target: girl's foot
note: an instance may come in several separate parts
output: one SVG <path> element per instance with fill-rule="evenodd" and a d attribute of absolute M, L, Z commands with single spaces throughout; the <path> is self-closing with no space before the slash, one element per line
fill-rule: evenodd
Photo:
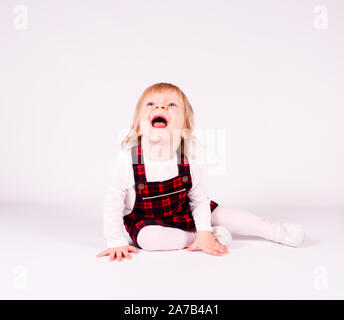
<path fill-rule="evenodd" d="M 303 244 L 305 237 L 305 233 L 303 228 L 301 225 L 286 223 L 278 225 L 278 229 L 275 238 L 273 241 L 283 244 L 295 247 L 299 247 Z"/>
<path fill-rule="evenodd" d="M 214 238 L 218 240 L 221 244 L 229 248 L 232 242 L 232 237 L 229 231 L 226 227 L 222 226 L 213 226 L 213 234 Z"/>

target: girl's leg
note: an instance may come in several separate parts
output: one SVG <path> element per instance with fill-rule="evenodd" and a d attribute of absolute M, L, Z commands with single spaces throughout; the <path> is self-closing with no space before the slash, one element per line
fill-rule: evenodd
<path fill-rule="evenodd" d="M 195 232 L 191 231 L 186 231 L 176 228 L 160 226 L 161 225 L 149 225 L 142 228 L 139 232 L 137 237 L 137 241 L 140 247 L 145 250 L 175 250 L 182 249 L 191 245 L 195 239 Z"/>
<path fill-rule="evenodd" d="M 270 240 L 274 241 L 283 239 L 287 235 L 287 231 L 283 229 L 279 230 L 280 224 L 274 224 L 268 221 L 264 218 L 256 215 L 250 212 L 241 210 L 233 210 L 219 205 L 212 213 L 211 218 L 211 222 L 212 226 L 226 226 L 231 233 L 240 235 L 257 236 Z M 278 236 L 278 239 L 275 238 Z"/>
<path fill-rule="evenodd" d="M 225 226 L 231 233 L 235 234 L 253 236 L 258 236 L 269 240 L 281 242 L 287 236 L 287 231 L 283 228 L 279 230 L 280 224 L 274 224 L 268 221 L 264 218 L 247 211 L 239 210 L 233 210 L 219 205 L 211 214 L 211 226 Z M 191 245 L 195 239 L 196 232 L 186 231 L 176 228 L 166 227 L 158 225 L 149 225 L 141 229 L 138 235 L 137 241 L 141 248 L 145 250 L 175 250 L 182 249 Z"/>

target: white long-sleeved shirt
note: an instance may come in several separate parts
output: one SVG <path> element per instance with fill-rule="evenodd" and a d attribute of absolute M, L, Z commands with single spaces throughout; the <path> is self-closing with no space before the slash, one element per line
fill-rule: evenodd
<path fill-rule="evenodd" d="M 135 201 L 135 182 L 131 156 L 131 150 L 121 150 L 118 155 L 116 160 L 110 171 L 105 192 L 103 213 L 104 219 L 104 235 L 107 241 L 107 247 L 110 248 L 129 245 L 128 241 L 125 235 L 126 231 L 124 225 L 123 216 L 131 213 L 133 209 Z M 210 197 L 208 197 L 206 183 L 204 179 L 204 170 L 196 161 L 188 157 L 192 186 L 188 193 L 190 201 L 190 207 L 197 231 L 205 230 L 212 231 L 211 222 Z M 153 161 L 148 158 L 143 156 L 147 181 L 162 181 L 170 179 L 178 175 L 178 170 L 177 153 L 172 159 L 165 161 Z"/>

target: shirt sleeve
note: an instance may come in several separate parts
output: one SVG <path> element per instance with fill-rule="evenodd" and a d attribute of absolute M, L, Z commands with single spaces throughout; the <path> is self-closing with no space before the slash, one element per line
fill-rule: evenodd
<path fill-rule="evenodd" d="M 188 194 L 190 201 L 190 205 L 196 228 L 197 231 L 212 231 L 211 220 L 210 198 L 208 196 L 207 186 L 206 185 L 204 168 L 200 166 L 197 162 L 193 161 L 190 164 L 190 170 L 192 182 L 192 187 Z"/>
<path fill-rule="evenodd" d="M 128 169 L 127 156 L 124 151 L 121 151 L 118 156 L 114 164 L 110 169 L 105 191 L 103 212 L 104 222 L 104 235 L 107 241 L 107 247 L 111 248 L 130 245 L 124 235 L 124 231 L 123 214 L 125 206 L 125 198 L 127 190 L 126 184 L 128 175 Z"/>

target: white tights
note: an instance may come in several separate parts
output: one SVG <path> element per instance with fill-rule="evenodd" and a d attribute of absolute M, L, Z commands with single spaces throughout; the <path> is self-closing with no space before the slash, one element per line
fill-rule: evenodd
<path fill-rule="evenodd" d="M 274 224 L 261 217 L 247 211 L 237 210 L 232 210 L 219 205 L 211 214 L 211 226 L 223 226 L 227 227 L 231 234 L 262 237 L 268 240 L 274 240 L 278 229 L 278 224 Z M 137 241 L 140 247 L 145 250 L 171 250 L 182 249 L 191 245 L 195 238 L 197 232 L 191 231 L 186 231 L 176 228 L 160 226 L 161 225 L 149 225 L 141 229 L 137 237 Z"/>

